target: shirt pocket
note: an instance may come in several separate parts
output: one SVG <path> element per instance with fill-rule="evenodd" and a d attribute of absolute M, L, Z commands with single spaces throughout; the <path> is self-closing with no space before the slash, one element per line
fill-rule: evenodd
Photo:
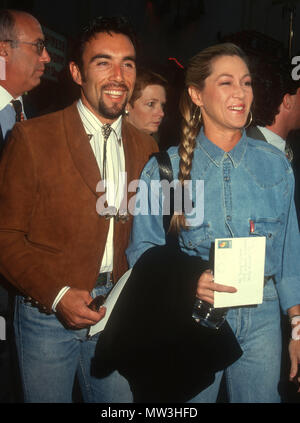
<path fill-rule="evenodd" d="M 254 228 L 249 235 L 252 236 L 266 236 L 266 246 L 265 269 L 265 275 L 268 276 L 274 275 L 277 272 L 281 265 L 282 247 L 281 236 L 283 225 L 283 220 L 280 216 L 279 218 L 263 218 L 251 219 L 252 224 L 249 226 Z"/>

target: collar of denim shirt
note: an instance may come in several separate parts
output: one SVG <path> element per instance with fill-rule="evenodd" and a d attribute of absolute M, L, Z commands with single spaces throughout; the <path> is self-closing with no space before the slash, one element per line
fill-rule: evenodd
<path fill-rule="evenodd" d="M 215 165 L 219 167 L 224 160 L 228 158 L 230 159 L 234 167 L 238 167 L 242 160 L 246 151 L 248 142 L 245 130 L 243 130 L 241 137 L 239 141 L 231 151 L 226 152 L 220 148 L 207 138 L 205 135 L 202 127 L 197 137 L 196 142 L 197 147 L 195 148 L 200 148 Z"/>

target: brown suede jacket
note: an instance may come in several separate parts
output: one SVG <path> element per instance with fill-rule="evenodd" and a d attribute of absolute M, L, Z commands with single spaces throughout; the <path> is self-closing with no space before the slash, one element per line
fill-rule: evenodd
<path fill-rule="evenodd" d="M 100 268 L 110 222 L 99 216 L 96 210 L 96 201 L 102 193 L 96 192 L 96 187 L 101 177 L 95 158 L 75 104 L 63 110 L 16 124 L 1 160 L 0 167 L 0 273 L 24 295 L 32 297 L 49 311 L 56 296 L 62 287 L 68 286 L 92 291 Z M 138 179 L 143 168 L 152 153 L 158 151 L 157 144 L 151 136 L 143 134 L 134 127 L 123 120 L 122 127 L 122 138 L 124 147 L 127 182 Z M 127 223 L 115 222 L 114 239 L 114 279 L 118 280 L 128 267 L 125 254 L 129 238 L 132 221 L 132 216 Z"/>

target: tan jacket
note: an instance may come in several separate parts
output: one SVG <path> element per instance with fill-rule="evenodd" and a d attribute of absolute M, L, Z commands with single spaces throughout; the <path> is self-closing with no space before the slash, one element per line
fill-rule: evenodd
<path fill-rule="evenodd" d="M 16 124 L 12 133 L 12 137 L 5 150 L 0 165 L 0 272 L 25 295 L 33 298 L 50 310 L 52 304 L 60 289 L 66 285 L 82 289 L 92 290 L 100 267 L 107 237 L 109 222 L 97 214 L 96 201 L 102 193 L 96 193 L 96 186 L 101 178 L 97 164 L 75 104 L 64 110 Z M 158 150 L 157 144 L 152 137 L 143 134 L 131 125 L 123 120 L 122 137 L 124 145 L 125 163 L 128 180 L 138 179 L 143 167 L 152 153 Z M 114 279 L 117 280 L 127 269 L 126 252 L 132 221 L 131 217 L 127 223 L 115 222 L 114 241 Z"/>

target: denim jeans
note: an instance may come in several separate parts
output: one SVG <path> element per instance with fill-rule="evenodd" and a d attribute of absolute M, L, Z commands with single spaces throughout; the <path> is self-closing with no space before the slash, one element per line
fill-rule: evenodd
<path fill-rule="evenodd" d="M 97 402 L 102 403 L 113 402 L 132 402 L 132 393 L 126 380 L 117 371 L 104 378 L 100 379 L 90 376 L 90 370 L 91 360 L 94 354 L 98 336 L 87 339 L 87 329 L 71 330 L 64 327 L 55 315 L 46 315 L 30 304 L 25 302 L 23 297 L 19 296 L 16 301 L 15 316 L 15 332 L 23 386 L 25 402 L 64 403 L 72 403 L 72 393 L 75 377 L 77 375 L 84 402 Z M 95 288 L 92 292 L 92 297 L 106 293 L 110 287 L 108 283 L 105 287 Z"/>
<path fill-rule="evenodd" d="M 278 392 L 278 387 L 280 375 L 282 340 L 281 336 L 280 313 L 278 298 L 274 284 L 271 279 L 264 288 L 264 300 L 262 304 L 255 306 L 241 307 L 231 308 L 227 315 L 227 320 L 232 328 L 238 340 L 243 351 L 241 358 L 225 370 L 225 376 L 228 399 L 233 403 L 276 403 L 280 402 L 280 396 Z M 216 402 L 223 372 L 217 372 L 215 382 L 188 402 L 201 403 L 211 403 Z"/>

